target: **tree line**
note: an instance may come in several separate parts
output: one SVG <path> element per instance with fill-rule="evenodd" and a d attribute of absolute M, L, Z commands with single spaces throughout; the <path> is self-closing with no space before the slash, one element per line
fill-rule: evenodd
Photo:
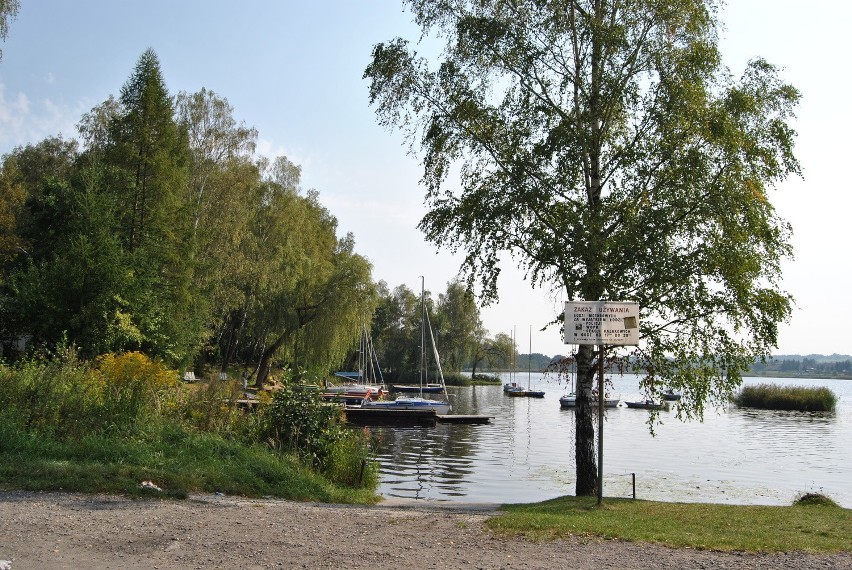
<path fill-rule="evenodd" d="M 843 377 L 852 377 L 852 359 L 832 359 L 805 357 L 799 358 L 785 357 L 768 359 L 764 362 L 757 362 L 751 366 L 750 372 L 761 375 L 767 375 L 778 374 L 783 376 L 792 375 L 796 376 Z"/>
<path fill-rule="evenodd" d="M 301 168 L 283 156 L 270 159 L 255 154 L 257 131 L 235 120 L 228 100 L 209 90 L 169 95 L 155 51 L 143 52 L 117 98 L 112 96 L 79 119 L 79 139 L 53 137 L 17 148 L 2 157 L 0 168 L 0 333 L 7 358 L 15 345 L 47 349 L 63 344 L 74 346 L 83 358 L 135 349 L 182 369 L 243 367 L 260 387 L 276 362 L 297 371 L 334 369 L 350 358 L 363 324 L 372 322 L 378 342 L 392 372 L 400 374 L 412 368 L 414 309 L 420 299 L 404 286 L 389 291 L 384 283 L 373 283 L 371 264 L 356 249 L 353 235 L 337 236 L 337 219 L 321 204 L 318 191 L 300 188 Z M 473 298 L 455 282 L 434 303 L 434 320 L 450 369 L 460 369 L 478 342 L 486 339 Z"/>

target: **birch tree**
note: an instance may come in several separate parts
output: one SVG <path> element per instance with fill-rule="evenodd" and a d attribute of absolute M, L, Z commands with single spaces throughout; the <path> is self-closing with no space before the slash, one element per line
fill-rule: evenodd
<path fill-rule="evenodd" d="M 778 69 L 762 59 L 752 60 L 738 78 L 724 66 L 718 46 L 718 3 L 710 0 L 580 0 L 561 2 L 526 1 L 407 0 L 406 4 L 424 35 L 444 41 L 444 52 L 427 60 L 403 37 L 375 45 L 365 76 L 370 82 L 369 95 L 380 123 L 407 133 L 412 152 L 421 154 L 428 212 L 418 225 L 430 242 L 465 254 L 462 272 L 486 303 L 498 298 L 499 257 L 509 251 L 533 284 L 559 292 L 568 300 L 637 301 L 641 307 L 641 344 L 632 355 L 645 371 L 643 386 L 651 396 L 666 384 L 684 391 L 680 414 L 700 418 L 707 402 L 723 402 L 741 381 L 742 371 L 777 345 L 778 324 L 789 318 L 792 299 L 780 286 L 780 261 L 791 254 L 789 225 L 778 217 L 769 199 L 770 189 L 799 170 L 790 122 L 800 93 L 780 79 Z M 591 399 L 596 357 L 593 345 L 580 345 L 577 356 L 578 404 L 575 429 L 576 495 L 594 495 L 598 487 Z"/>

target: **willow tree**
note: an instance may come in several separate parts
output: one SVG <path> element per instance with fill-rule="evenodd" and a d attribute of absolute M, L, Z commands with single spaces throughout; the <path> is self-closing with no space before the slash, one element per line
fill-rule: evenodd
<path fill-rule="evenodd" d="M 641 344 L 633 355 L 645 367 L 644 387 L 650 394 L 666 383 L 686 392 L 679 412 L 700 419 L 706 402 L 723 401 L 741 381 L 741 372 L 777 344 L 777 325 L 790 317 L 791 297 L 780 288 L 780 261 L 791 254 L 789 226 L 775 212 L 766 194 L 778 182 L 799 171 L 789 122 L 800 93 L 779 79 L 777 69 L 762 59 L 752 60 L 738 79 L 723 64 L 718 45 L 717 2 L 696 0 L 476 1 L 408 0 L 407 4 L 425 35 L 442 37 L 447 43 L 435 67 L 402 38 L 376 45 L 364 76 L 371 80 L 370 97 L 382 125 L 403 128 L 422 148 L 428 212 L 418 226 L 434 244 L 467 252 L 462 270 L 486 302 L 496 300 L 500 253 L 511 252 L 533 284 L 560 291 L 568 300 L 635 300 L 641 305 Z M 590 403 L 596 361 L 593 345 L 578 348 L 576 443 L 577 495 L 594 495 L 598 484 Z"/>
<path fill-rule="evenodd" d="M 337 220 L 319 201 L 318 192 L 310 191 L 303 195 L 299 185 L 301 169 L 283 156 L 269 164 L 261 160 L 260 170 L 261 178 L 249 227 L 250 233 L 241 240 L 238 253 L 242 262 L 236 267 L 235 286 L 241 289 L 242 305 L 228 314 L 225 324 L 239 338 L 242 349 L 235 357 L 255 363 L 255 385 L 260 388 L 268 378 L 273 362 L 279 362 L 296 371 L 338 365 L 359 336 L 362 325 L 374 310 L 376 297 L 369 261 L 355 252 L 353 236 L 337 237 Z"/>

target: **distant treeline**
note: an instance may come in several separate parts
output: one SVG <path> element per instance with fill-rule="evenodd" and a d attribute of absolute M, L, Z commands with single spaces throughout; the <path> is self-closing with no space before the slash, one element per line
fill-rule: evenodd
<path fill-rule="evenodd" d="M 749 371 L 753 374 L 763 376 L 784 376 L 852 378 L 852 356 L 834 354 L 829 356 L 819 355 L 800 356 L 796 355 L 777 355 L 763 363 L 755 363 Z"/>
<path fill-rule="evenodd" d="M 803 377 L 852 378 L 852 356 L 834 354 L 828 355 L 777 355 L 763 363 L 756 363 L 749 369 L 749 374 L 759 376 Z M 561 356 L 552 357 L 538 353 L 530 354 L 518 354 L 515 370 L 524 371 L 529 368 L 534 371 L 540 371 L 546 368 L 551 361 Z M 625 372 L 636 373 L 641 373 L 641 370 L 634 370 L 629 365 L 625 367 Z M 499 368 L 507 370 L 512 369 L 512 365 L 506 365 Z"/>
<path fill-rule="evenodd" d="M 514 367 L 512 362 L 511 351 L 504 356 L 497 357 L 488 361 L 485 366 L 479 366 L 476 370 L 484 372 L 513 371 L 525 371 L 540 372 L 546 369 L 551 362 L 556 358 L 561 358 L 561 356 L 552 357 L 539 353 L 526 354 L 518 353 L 515 356 Z M 472 362 L 467 361 L 462 369 L 469 371 L 472 369 Z"/>

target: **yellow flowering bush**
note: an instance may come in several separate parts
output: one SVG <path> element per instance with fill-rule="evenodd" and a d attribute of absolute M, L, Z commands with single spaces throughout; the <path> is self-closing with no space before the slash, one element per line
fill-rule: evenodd
<path fill-rule="evenodd" d="M 177 371 L 167 367 L 161 362 L 152 360 L 141 352 L 128 352 L 120 354 L 110 353 L 97 357 L 96 368 L 100 374 L 108 401 L 112 401 L 120 408 L 135 412 L 140 410 L 148 403 L 153 404 L 158 412 L 162 411 L 163 406 L 177 399 L 179 383 Z"/>

